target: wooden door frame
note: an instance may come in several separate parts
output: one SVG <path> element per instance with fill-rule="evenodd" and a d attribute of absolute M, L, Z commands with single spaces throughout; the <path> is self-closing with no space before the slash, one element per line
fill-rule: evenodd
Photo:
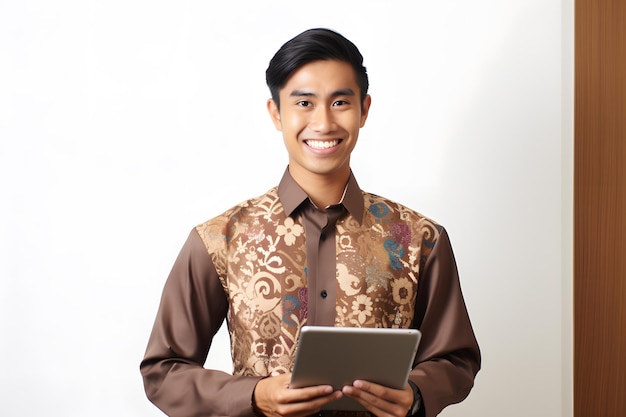
<path fill-rule="evenodd" d="M 574 198 L 574 361 L 573 401 L 575 417 L 626 416 L 626 159 L 626 2 L 619 0 L 575 0 L 575 43 Z"/>

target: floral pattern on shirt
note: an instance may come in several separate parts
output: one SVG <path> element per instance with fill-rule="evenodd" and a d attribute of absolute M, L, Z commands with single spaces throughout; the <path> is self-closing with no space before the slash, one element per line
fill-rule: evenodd
<path fill-rule="evenodd" d="M 308 300 L 306 265 L 306 246 L 304 228 L 299 216 L 287 217 L 278 197 L 277 189 L 273 188 L 264 195 L 240 204 L 221 215 L 197 227 L 215 266 L 230 303 L 228 319 L 234 374 L 262 376 L 291 371 L 300 330 L 307 322 Z M 335 325 L 359 327 L 411 327 L 420 272 L 442 228 L 430 220 L 403 206 L 373 194 L 363 193 L 365 214 L 361 224 L 348 213 L 336 222 L 336 288 Z"/>

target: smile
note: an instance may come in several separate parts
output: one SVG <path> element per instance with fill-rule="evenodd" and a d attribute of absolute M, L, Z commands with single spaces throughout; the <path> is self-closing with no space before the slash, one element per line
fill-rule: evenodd
<path fill-rule="evenodd" d="M 328 149 L 337 146 L 340 142 L 340 140 L 320 141 L 322 140 L 306 140 L 305 143 L 310 147 L 316 149 Z"/>

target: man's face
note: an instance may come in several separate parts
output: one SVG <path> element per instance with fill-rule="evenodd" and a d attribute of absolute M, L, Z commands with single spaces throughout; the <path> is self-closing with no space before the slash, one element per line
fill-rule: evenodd
<path fill-rule="evenodd" d="M 296 180 L 321 179 L 345 181 L 350 171 L 350 155 L 357 141 L 359 130 L 365 123 L 371 100 L 368 95 L 362 107 L 360 97 L 361 93 L 356 81 L 353 68 L 347 63 L 335 60 L 313 61 L 303 66 L 293 73 L 286 84 L 279 92 L 280 111 L 273 100 L 268 100 L 268 109 L 277 130 L 281 131 L 289 156 L 289 171 Z"/>

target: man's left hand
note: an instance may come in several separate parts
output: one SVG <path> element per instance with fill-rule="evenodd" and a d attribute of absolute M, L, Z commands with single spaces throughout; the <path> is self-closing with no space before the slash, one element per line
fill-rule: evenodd
<path fill-rule="evenodd" d="M 361 380 L 355 380 L 352 386 L 344 386 L 342 392 L 347 396 L 354 399 L 366 408 L 370 412 L 379 417 L 406 417 L 413 404 L 414 399 L 413 391 L 408 383 L 403 390 L 399 390 L 390 388 L 370 382 Z"/>

